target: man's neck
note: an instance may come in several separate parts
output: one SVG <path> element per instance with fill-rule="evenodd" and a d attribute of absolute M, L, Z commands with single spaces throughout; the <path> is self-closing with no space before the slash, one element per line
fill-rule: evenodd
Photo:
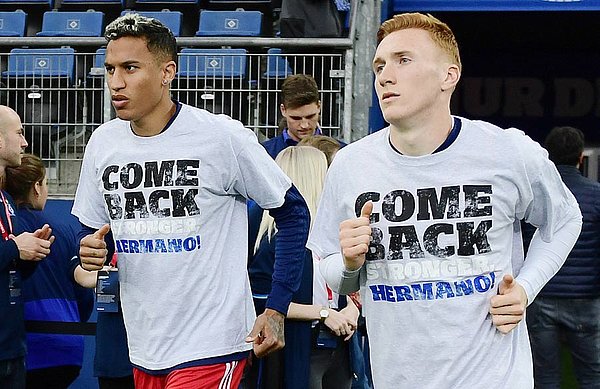
<path fill-rule="evenodd" d="M 435 120 L 429 120 L 419 124 L 405 123 L 398 123 L 391 125 L 390 140 L 393 146 L 404 155 L 411 156 L 419 156 L 431 154 L 446 140 L 453 127 L 453 120 L 450 115 L 446 115 Z"/>
<path fill-rule="evenodd" d="M 139 136 L 144 137 L 149 137 L 157 135 L 161 133 L 176 111 L 176 104 L 170 99 L 165 103 L 161 103 L 148 115 L 136 121 L 131 121 L 131 126 L 134 133 Z"/>

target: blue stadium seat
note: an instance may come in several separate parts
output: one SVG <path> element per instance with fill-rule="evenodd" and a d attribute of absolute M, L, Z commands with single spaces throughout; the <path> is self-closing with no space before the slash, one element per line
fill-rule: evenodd
<path fill-rule="evenodd" d="M 203 0 L 135 0 L 135 4 L 142 4 L 140 5 L 149 4 L 160 4 L 166 6 L 181 4 L 185 4 L 198 5 Z"/>
<path fill-rule="evenodd" d="M 86 94 L 88 105 L 87 116 L 90 121 L 94 123 L 102 123 L 103 117 L 103 104 L 105 81 L 105 63 L 106 49 L 104 48 L 100 48 L 95 51 L 92 67 L 88 73 L 85 81 L 86 83 Z"/>
<path fill-rule="evenodd" d="M 8 104 L 14 108 L 22 119 L 25 129 L 25 135 L 30 146 L 29 150 L 43 158 L 55 156 L 55 146 L 60 134 L 69 128 L 68 123 L 73 123 L 80 107 L 74 103 L 77 90 L 69 86 L 74 85 L 75 75 L 75 51 L 71 48 L 59 48 L 25 49 L 18 48 L 11 50 L 8 56 L 8 70 L 2 72 L 2 81 L 8 87 L 7 96 Z"/>
<path fill-rule="evenodd" d="M 210 4 L 217 5 L 230 5 L 235 8 L 239 7 L 242 5 L 265 4 L 271 4 L 271 0 L 208 0 L 209 5 Z"/>
<path fill-rule="evenodd" d="M 173 83 L 172 93 L 174 98 L 184 103 L 206 109 L 214 113 L 223 113 L 242 121 L 246 121 L 250 108 L 248 104 L 248 88 L 244 87 L 247 73 L 247 51 L 243 49 L 201 49 L 183 48 L 179 56 L 179 70 Z"/>
<path fill-rule="evenodd" d="M 199 29 L 196 33 L 196 36 L 261 36 L 262 21 L 263 13 L 258 11 L 217 11 L 203 10 L 200 12 L 199 25 Z"/>
<path fill-rule="evenodd" d="M 39 78 L 49 77 L 56 78 L 68 78 L 73 84 L 75 76 L 75 53 L 73 48 L 55 48 L 33 49 L 25 49 L 17 48 L 11 50 L 8 59 L 8 70 L 1 73 L 3 77 L 32 78 L 30 77 Z"/>
<path fill-rule="evenodd" d="M 20 37 L 24 36 L 26 31 L 26 27 L 27 13 L 21 10 L 17 10 L 13 12 L 0 12 L 0 36 L 7 37 Z"/>
<path fill-rule="evenodd" d="M 263 74 L 263 78 L 285 78 L 293 73 L 292 69 L 287 60 L 285 56 L 283 56 L 280 48 L 272 48 L 267 51 L 267 69 Z"/>
<path fill-rule="evenodd" d="M 246 72 L 247 50 L 243 49 L 201 49 L 185 48 L 181 50 L 179 60 L 179 77 L 201 77 L 224 78 L 245 78 Z"/>
<path fill-rule="evenodd" d="M 99 77 L 99 76 L 103 77 L 105 73 L 105 66 L 104 64 L 106 52 L 106 48 L 100 48 L 96 50 L 94 56 L 94 60 L 92 68 L 88 74 L 88 76 L 93 77 Z"/>
<path fill-rule="evenodd" d="M 182 13 L 178 11 L 171 11 L 166 9 L 161 11 L 136 11 L 126 10 L 122 11 L 121 16 L 130 13 L 136 13 L 143 16 L 157 19 L 170 29 L 175 37 L 179 37 L 181 35 L 182 23 Z"/>
<path fill-rule="evenodd" d="M 11 7 L 17 7 L 21 5 L 26 6 L 41 6 L 47 9 L 53 9 L 54 5 L 54 0 L 0 0 L 0 6 L 4 6 L 2 7 L 5 8 L 5 6 L 9 6 L 13 9 L 15 9 Z"/>
<path fill-rule="evenodd" d="M 85 7 L 95 7 L 93 8 L 106 7 L 112 8 L 116 7 L 121 8 L 125 8 L 125 4 L 126 0 L 61 0 L 60 5 L 61 9 L 67 8 L 70 6 L 77 6 L 79 9 L 82 5 Z M 55 0 L 48 0 L 53 1 Z"/>
<path fill-rule="evenodd" d="M 104 13 L 97 11 L 90 10 L 85 12 L 76 12 L 54 11 L 45 12 L 43 16 L 42 29 L 36 36 L 44 36 L 67 37 L 73 36 L 88 37 L 93 37 L 102 36 L 103 31 Z"/>

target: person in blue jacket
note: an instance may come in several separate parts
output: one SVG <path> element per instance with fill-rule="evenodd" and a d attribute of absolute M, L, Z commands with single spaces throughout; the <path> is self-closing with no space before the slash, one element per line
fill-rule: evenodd
<path fill-rule="evenodd" d="M 6 168 L 20 166 L 22 153 L 28 145 L 23 135 L 23 128 L 18 114 L 10 108 L 5 106 L 0 106 L 0 268 L 0 317 L 2 321 L 0 328 L 0 388 L 24 389 L 26 376 L 25 363 L 26 345 L 23 315 L 23 306 L 21 298 L 21 279 L 29 276 L 34 269 L 35 263 L 45 258 L 50 252 L 51 245 L 54 240 L 51 229 L 48 224 L 32 232 L 15 233 L 19 227 L 15 212 L 15 207 L 10 195 L 4 191 Z"/>
<path fill-rule="evenodd" d="M 20 166 L 7 168 L 7 190 L 13 198 L 17 207 L 17 217 L 22 231 L 33 231 L 47 224 L 51 224 L 56 238 L 50 253 L 29 278 L 23 282 L 23 296 L 26 320 L 53 322 L 79 322 L 88 320 L 93 304 L 93 292 L 79 286 L 73 282 L 73 263 L 78 264 L 78 249 L 77 232 L 68 222 L 68 214 L 61 218 L 44 211 L 48 194 L 48 188 L 44 164 L 39 157 L 29 154 L 24 154 Z M 67 388 L 79 375 L 83 360 L 84 342 L 83 335 L 27 332 L 28 353 L 26 359 L 27 376 L 26 385 L 27 389 Z"/>
<path fill-rule="evenodd" d="M 297 74 L 289 76 L 285 79 L 282 85 L 280 112 L 285 120 L 286 125 L 281 134 L 262 143 L 263 147 L 267 150 L 268 154 L 274 159 L 282 150 L 290 146 L 295 146 L 303 139 L 310 136 L 323 134 L 319 125 L 321 110 L 321 102 L 316 82 L 312 76 L 304 74 Z M 339 142 L 341 147 L 345 145 L 343 142 Z"/>
<path fill-rule="evenodd" d="M 542 289 L 537 297 L 528 308 L 526 319 L 531 342 L 534 365 L 534 375 L 536 388 L 558 388 L 561 382 L 561 359 L 560 335 L 563 334 L 572 356 L 575 374 L 580 388 L 600 388 L 600 183 L 583 176 L 579 169 L 583 159 L 584 143 L 584 136 L 581 130 L 571 127 L 556 127 L 546 137 L 544 145 L 549 154 L 549 158 L 555 165 L 564 183 L 576 198 L 583 216 L 583 224 L 581 234 L 561 269 Z M 533 229 L 528 227 L 526 238 L 533 234 Z"/>
<path fill-rule="evenodd" d="M 112 312 L 97 310 L 96 343 L 94 361 L 94 374 L 98 379 L 99 389 L 135 389 L 133 374 L 133 367 L 130 361 L 127 343 L 127 336 L 120 303 L 117 312 Z M 84 271 L 76 274 L 76 281 L 81 285 L 87 288 L 96 288 L 98 271 Z M 114 250 L 114 245 L 109 245 L 109 257 L 111 257 L 110 267 L 117 267 L 118 257 Z M 108 232 L 107 239 L 112 241 L 112 233 Z"/>

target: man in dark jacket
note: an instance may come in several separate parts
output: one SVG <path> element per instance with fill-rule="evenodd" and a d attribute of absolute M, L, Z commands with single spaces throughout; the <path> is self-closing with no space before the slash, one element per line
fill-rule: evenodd
<path fill-rule="evenodd" d="M 9 107 L 0 105 L 0 262 L 0 388 L 24 389 L 26 373 L 25 366 L 26 341 L 23 317 L 23 304 L 21 296 L 22 279 L 30 275 L 35 267 L 35 262 L 42 260 L 50 251 L 50 246 L 54 240 L 49 225 L 45 225 L 40 229 L 33 232 L 24 232 L 16 236 L 12 234 L 18 229 L 14 204 L 9 194 L 4 192 L 5 176 L 6 167 L 15 167 L 20 165 L 22 152 L 28 145 L 23 135 L 23 126 L 17 113 Z"/>
<path fill-rule="evenodd" d="M 578 170 L 583 158 L 584 140 L 583 133 L 578 129 L 570 127 L 557 127 L 552 130 L 545 140 L 545 147 L 549 153 L 549 157 L 555 164 L 564 182 L 577 199 L 583 216 L 583 227 L 580 236 L 562 268 L 546 285 L 527 310 L 527 322 L 533 352 L 535 384 L 537 388 L 560 388 L 561 376 L 560 339 L 562 334 L 570 349 L 579 386 L 583 388 L 600 388 L 600 184 L 585 177 Z"/>

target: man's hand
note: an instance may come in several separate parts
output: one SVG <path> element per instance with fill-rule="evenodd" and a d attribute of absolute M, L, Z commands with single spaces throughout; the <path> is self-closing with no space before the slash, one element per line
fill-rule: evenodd
<path fill-rule="evenodd" d="M 38 261 L 44 259 L 50 252 L 50 247 L 56 238 L 51 235 L 52 230 L 47 223 L 42 228 L 37 230 L 32 233 L 27 232 L 19 234 L 18 236 L 10 235 L 10 238 L 14 240 L 19 250 L 19 255 L 22 260 L 27 260 Z"/>
<path fill-rule="evenodd" d="M 499 285 L 498 295 L 492 297 L 490 311 L 493 322 L 499 331 L 505 334 L 514 329 L 523 318 L 525 313 L 528 301 L 526 293 L 523 287 L 516 281 L 512 275 L 506 274 L 503 278 Z"/>
<path fill-rule="evenodd" d="M 346 220 L 340 224 L 340 232 L 339 234 L 341 249 L 346 269 L 351 270 L 357 270 L 364 264 L 366 255 L 369 249 L 369 245 L 371 237 L 370 216 L 373 209 L 373 203 L 369 200 L 362 208 L 360 217 Z"/>
<path fill-rule="evenodd" d="M 252 330 L 246 339 L 246 343 L 253 343 L 253 349 L 256 356 L 260 358 L 272 352 L 283 348 L 285 344 L 284 335 L 284 315 L 274 310 L 267 308 L 264 313 L 258 316 L 255 322 Z"/>
<path fill-rule="evenodd" d="M 101 270 L 105 263 L 108 252 L 106 243 L 104 240 L 105 235 L 109 232 L 110 228 L 109 224 L 106 224 L 93 234 L 88 235 L 81 240 L 80 245 L 80 251 L 79 251 L 82 268 L 89 271 Z"/>

